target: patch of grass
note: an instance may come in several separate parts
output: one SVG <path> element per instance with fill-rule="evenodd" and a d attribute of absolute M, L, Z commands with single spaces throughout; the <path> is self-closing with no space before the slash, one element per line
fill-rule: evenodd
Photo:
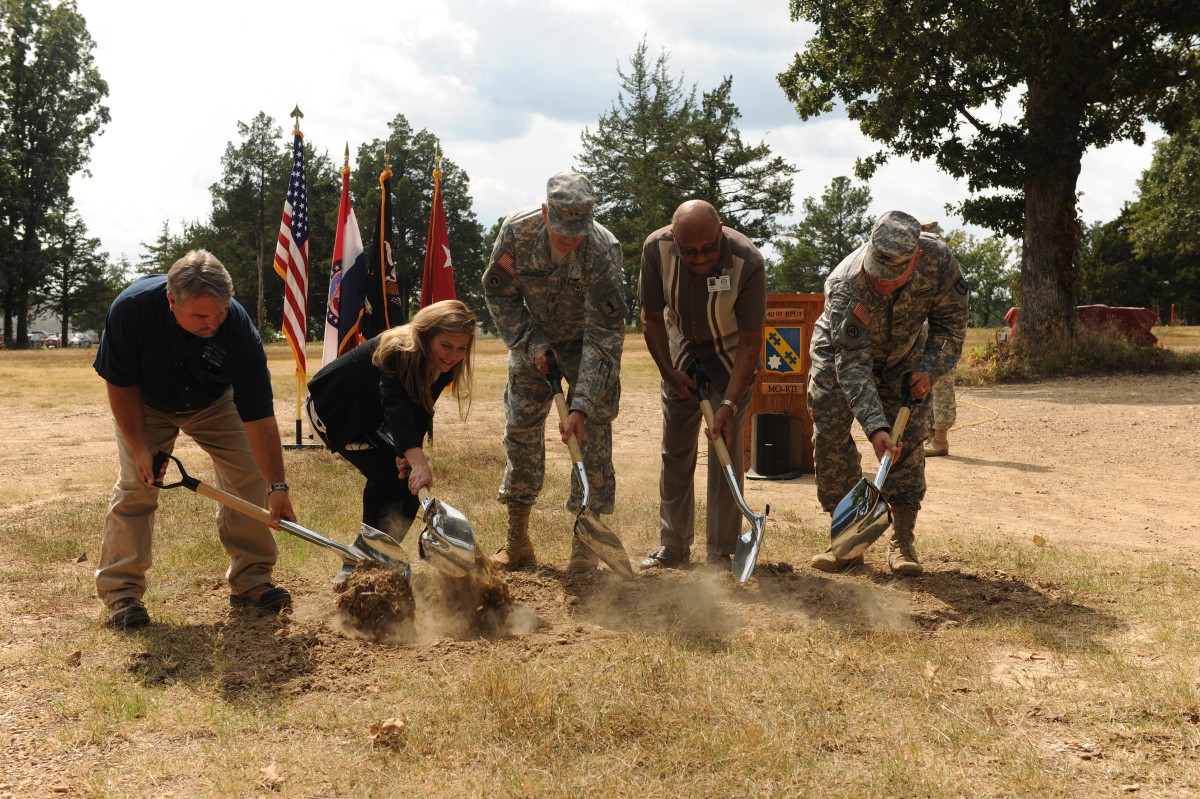
<path fill-rule="evenodd" d="M 1169 331 L 1166 342 L 1160 338 L 1160 346 L 1145 346 L 1130 341 L 1115 324 L 1077 326 L 1074 336 L 1055 339 L 1034 351 L 1021 347 L 1019 340 L 1011 344 L 998 345 L 993 337 L 967 347 L 956 373 L 956 382 L 965 386 L 992 383 L 1018 382 L 1051 377 L 1125 373 L 1142 374 L 1167 374 L 1200 370 L 1200 346 L 1193 346 L 1200 336 L 1194 337 L 1186 329 L 1174 328 L 1159 329 L 1158 332 Z"/>

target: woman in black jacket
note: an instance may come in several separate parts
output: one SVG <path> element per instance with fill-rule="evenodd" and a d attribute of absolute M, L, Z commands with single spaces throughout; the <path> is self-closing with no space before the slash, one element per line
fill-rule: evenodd
<path fill-rule="evenodd" d="M 328 448 L 354 465 L 367 478 L 362 495 L 362 525 L 381 530 L 402 542 L 419 511 L 418 489 L 433 486 L 432 472 L 422 448 L 426 435 L 432 440 L 434 404 L 449 384 L 464 420 L 469 409 L 476 318 L 466 305 L 456 300 L 444 300 L 420 309 L 409 324 L 391 328 L 324 366 L 308 383 L 309 394 L 306 407 L 311 423 Z M 345 564 L 334 582 L 348 578 L 354 564 Z"/>

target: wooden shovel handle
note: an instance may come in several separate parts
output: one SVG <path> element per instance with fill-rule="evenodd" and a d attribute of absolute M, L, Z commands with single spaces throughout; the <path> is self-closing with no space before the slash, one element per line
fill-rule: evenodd
<path fill-rule="evenodd" d="M 196 486 L 196 493 L 230 507 L 265 524 L 269 524 L 271 519 L 271 513 L 266 509 L 202 482 Z"/>
<path fill-rule="evenodd" d="M 568 420 L 568 412 L 564 396 L 559 392 L 554 393 L 554 403 L 556 407 L 561 424 L 565 427 Z M 567 440 L 567 444 L 572 458 L 574 462 L 582 462 L 583 458 L 581 452 L 576 436 L 572 435 Z"/>
<path fill-rule="evenodd" d="M 431 496 L 429 491 L 427 487 L 423 486 L 418 490 L 418 497 L 420 501 L 423 505 L 429 503 L 431 500 Z"/>
<path fill-rule="evenodd" d="M 911 413 L 911 408 L 907 406 L 902 406 L 898 412 L 892 432 L 892 437 L 897 446 L 900 446 L 900 441 L 905 429 Z"/>
<path fill-rule="evenodd" d="M 728 467 L 732 465 L 732 461 L 726 445 L 723 439 L 719 436 L 712 443 L 717 453 L 719 461 L 723 467 Z M 715 425 L 715 416 L 710 402 L 706 397 L 699 402 L 705 422 L 711 431 Z"/>

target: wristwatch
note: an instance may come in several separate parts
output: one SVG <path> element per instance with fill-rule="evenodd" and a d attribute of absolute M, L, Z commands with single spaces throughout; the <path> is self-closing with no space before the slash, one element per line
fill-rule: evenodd
<path fill-rule="evenodd" d="M 272 493 L 276 491 L 281 490 L 286 492 L 290 489 L 286 482 L 277 482 L 270 485 L 268 493 Z"/>
<path fill-rule="evenodd" d="M 722 400 L 721 406 L 727 406 L 731 408 L 733 414 L 735 415 L 738 413 L 739 409 L 738 405 L 731 400 L 727 398 Z"/>

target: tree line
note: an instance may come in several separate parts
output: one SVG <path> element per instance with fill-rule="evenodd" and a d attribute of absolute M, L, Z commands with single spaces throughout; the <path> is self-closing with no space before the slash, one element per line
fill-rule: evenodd
<path fill-rule="evenodd" d="M 617 74 L 617 97 L 595 124 L 582 132 L 576 168 L 590 176 L 600 197 L 596 215 L 623 244 L 631 325 L 637 320 L 636 285 L 641 244 L 685 198 L 704 198 L 768 253 L 769 288 L 781 292 L 819 292 L 830 270 L 865 239 L 875 214 L 867 181 L 888 156 L 929 158 L 972 190 L 969 200 L 943 211 L 994 233 L 980 238 L 940 223 L 972 286 L 972 325 L 998 325 L 1009 305 L 1022 305 L 1022 326 L 1069 333 L 1076 302 L 1175 307 L 1180 319 L 1195 321 L 1200 311 L 1199 237 L 1194 72 L 1200 10 L 1165 9 L 1151 0 L 1127 4 L 1143 27 L 1111 19 L 1086 2 L 1051 8 L 1020 0 L 1026 14 L 1001 13 L 985 2 L 940 2 L 898 11 L 877 0 L 855 0 L 837 5 L 791 0 L 792 17 L 812 21 L 818 31 L 778 80 L 803 120 L 841 106 L 883 149 L 853 166 L 856 179 L 839 175 L 820 194 L 804 198 L 793 222 L 796 169 L 762 143 L 743 141 L 731 75 L 706 91 L 673 74 L 667 53 L 651 54 L 644 38 Z M 236 294 L 268 336 L 282 317 L 283 293 L 271 265 L 291 162 L 291 139 L 283 125 L 264 112 L 238 123 L 210 187 L 213 208 L 206 219 L 167 221 L 134 263 L 109 258 L 75 210 L 69 193 L 69 177 L 85 169 L 94 137 L 108 121 L 107 88 L 91 57 L 95 46 L 72 0 L 0 0 L 0 271 L 5 341 L 24 345 L 31 313 L 48 309 L 76 329 L 99 329 L 108 303 L 135 272 L 159 272 L 190 248 L 216 251 L 234 276 Z M 357 146 L 351 188 L 364 240 L 371 241 L 382 197 L 378 176 L 386 164 L 392 169 L 393 252 L 404 296 L 417 302 L 439 138 L 396 113 L 383 136 Z M 1139 183 L 1139 196 L 1112 222 L 1081 228 L 1074 189 L 1083 150 L 1126 138 L 1140 141 L 1143 121 L 1156 120 L 1172 135 L 1157 144 L 1154 163 Z M 499 221 L 486 231 L 475 216 L 467 174 L 450 159 L 442 159 L 442 187 L 459 294 L 486 324 L 479 283 Z M 340 160 L 305 144 L 311 224 L 309 332 L 321 334 L 340 189 Z M 1022 91 L 1020 120 L 987 121 L 981 108 L 998 107 Z M 847 60 L 838 42 L 861 39 L 878 44 Z"/>

